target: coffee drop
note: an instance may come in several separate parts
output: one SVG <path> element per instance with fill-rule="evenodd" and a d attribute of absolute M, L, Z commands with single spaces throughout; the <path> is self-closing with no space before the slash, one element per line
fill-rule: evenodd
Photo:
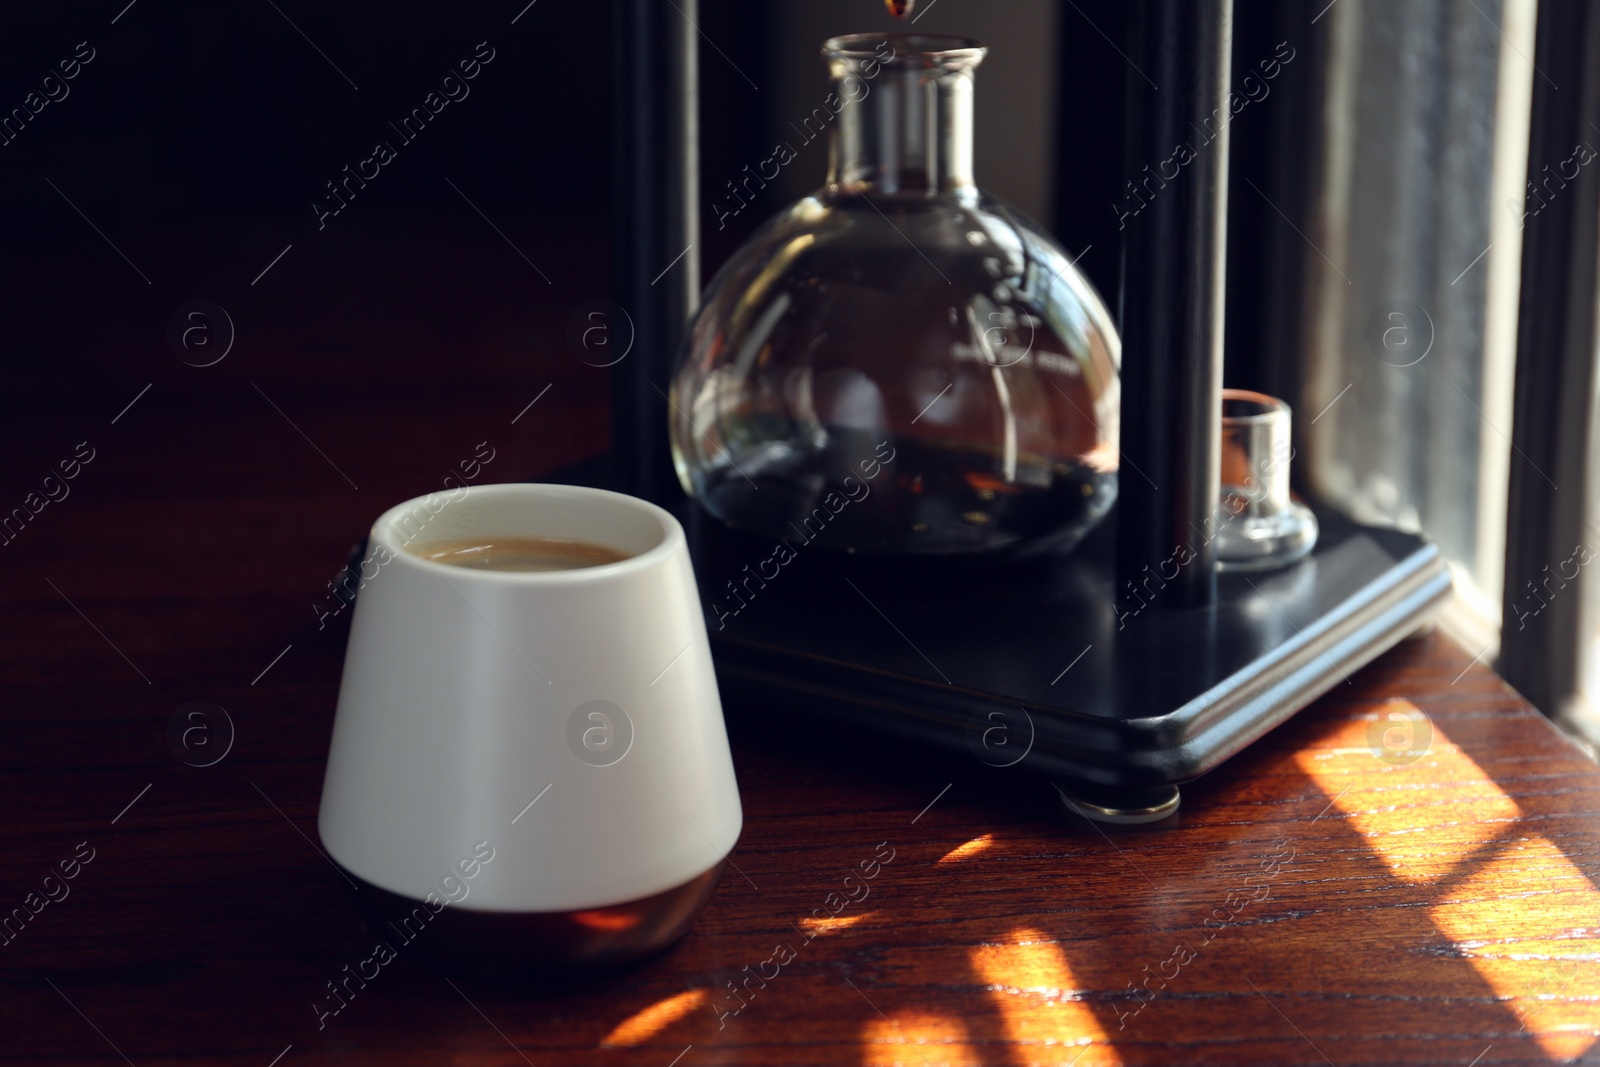
<path fill-rule="evenodd" d="M 915 0 L 884 0 L 890 15 L 897 19 L 904 20 L 910 15 L 915 5 Z"/>

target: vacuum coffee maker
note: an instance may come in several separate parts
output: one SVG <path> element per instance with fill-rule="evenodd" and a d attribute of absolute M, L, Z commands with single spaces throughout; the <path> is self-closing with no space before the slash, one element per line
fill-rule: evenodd
<path fill-rule="evenodd" d="M 702 297 L 696 6 L 693 0 L 617 0 L 615 7 L 614 304 L 628 316 L 634 345 L 613 373 L 613 449 L 607 471 L 579 474 L 673 508 L 689 530 L 723 698 L 729 708 L 776 722 L 834 723 L 842 737 L 870 736 L 911 742 L 903 751 L 939 749 L 1049 780 L 1064 810 L 1107 822 L 1152 822 L 1176 811 L 1180 786 L 1217 766 L 1426 623 L 1451 586 L 1439 549 L 1421 536 L 1358 524 L 1332 511 L 1288 502 L 1287 437 L 1271 447 L 1279 535 L 1292 561 L 1219 559 L 1218 528 L 1239 515 L 1241 500 L 1219 512 L 1230 463 L 1224 440 L 1246 443 L 1288 412 L 1269 396 L 1222 392 L 1228 165 L 1226 114 L 1233 26 L 1231 0 L 1141 1 L 1129 6 L 1126 177 L 1206 128 L 1214 138 L 1125 225 L 1120 293 L 1109 294 L 1120 336 L 1120 437 L 1114 442 L 1115 506 L 1075 547 L 1021 561 L 843 551 L 822 532 L 798 530 L 782 563 L 774 563 L 774 539 L 732 528 L 699 500 L 686 498 L 673 469 L 668 424 L 727 448 L 728 435 L 684 410 L 674 386 L 691 320 Z M 948 56 L 951 46 L 912 34 L 899 51 Z M 919 444 L 914 426 L 899 438 L 899 449 Z M 873 203 L 885 220 L 899 217 L 891 206 Z"/>

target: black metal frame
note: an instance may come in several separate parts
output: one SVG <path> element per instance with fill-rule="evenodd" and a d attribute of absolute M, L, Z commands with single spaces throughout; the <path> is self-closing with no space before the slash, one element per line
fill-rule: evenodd
<path fill-rule="evenodd" d="M 1132 14 L 1125 172 L 1130 194 L 1142 204 L 1125 229 L 1119 324 L 1122 344 L 1122 448 L 1124 464 L 1137 476 L 1119 477 L 1119 587 L 1177 567 L 1161 594 L 1175 608 L 1199 607 L 1215 601 L 1216 559 L 1212 535 L 1220 481 L 1220 422 L 1225 298 L 1229 95 L 1233 0 L 1137 4 Z M 1179 145 L 1194 149 L 1191 160 L 1178 159 Z"/>
<path fill-rule="evenodd" d="M 1597 343 L 1600 339 L 1597 287 L 1600 282 L 1600 165 L 1581 166 L 1570 180 L 1556 173 L 1556 161 L 1569 159 L 1576 144 L 1600 145 L 1600 10 L 1593 5 L 1544 0 L 1538 5 L 1535 62 L 1543 76 L 1534 78 L 1528 170 L 1532 183 L 1523 232 L 1512 459 L 1510 475 L 1500 673 L 1546 714 L 1556 715 L 1579 690 L 1582 649 L 1590 632 L 1582 584 L 1593 579 L 1581 566 L 1575 579 L 1564 566 L 1580 543 L 1594 543 L 1588 523 L 1593 466 Z"/>
<path fill-rule="evenodd" d="M 667 450 L 667 402 L 678 342 L 700 295 L 698 125 L 697 0 L 613 0 L 613 72 L 615 109 L 613 155 L 613 298 L 632 328 L 633 349 L 612 371 L 612 475 L 617 488 L 663 504 L 681 498 Z M 622 337 L 625 323 L 612 323 L 614 336 Z"/>
<path fill-rule="evenodd" d="M 1234 60 L 1240 76 L 1252 71 L 1283 42 L 1294 48 L 1295 58 L 1272 83 L 1273 106 L 1255 114 L 1246 113 L 1234 126 L 1231 150 L 1229 232 L 1246 240 L 1228 259 L 1228 310 L 1225 385 L 1255 390 L 1284 399 L 1296 407 L 1304 394 L 1306 247 L 1301 233 L 1312 230 L 1323 146 L 1320 114 L 1325 103 L 1327 35 L 1311 22 L 1326 6 L 1326 0 L 1237 0 Z M 1296 455 L 1306 455 L 1309 418 L 1293 420 Z M 1306 495 L 1308 463 L 1290 465 L 1295 488 Z"/>

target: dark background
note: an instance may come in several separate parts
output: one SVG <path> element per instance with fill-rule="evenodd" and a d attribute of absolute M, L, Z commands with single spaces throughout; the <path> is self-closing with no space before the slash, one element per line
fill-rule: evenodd
<path fill-rule="evenodd" d="M 606 374 L 576 361 L 564 334 L 572 310 L 609 292 L 610 10 L 606 3 L 539 0 L 511 25 L 523 3 L 305 5 L 258 0 L 231 6 L 118 1 L 29 8 L 0 15 L 0 110 L 15 107 L 83 40 L 96 56 L 0 155 L 0 376 L 0 491 L 19 497 L 76 441 L 115 434 L 119 453 L 145 465 L 153 498 L 163 482 L 199 477 L 245 479 L 256 462 L 304 463 L 306 478 L 344 484 L 286 423 L 286 415 L 314 442 L 329 420 L 360 420 L 364 400 L 400 400 L 415 419 L 368 429 L 354 454 L 328 457 L 357 485 L 384 485 L 367 510 L 430 486 L 469 435 L 477 441 L 551 383 L 544 405 L 572 416 L 518 438 L 495 480 L 527 476 L 606 447 Z M 1113 212 L 1121 166 L 1121 94 L 1127 68 L 1106 39 L 1122 39 L 1121 5 L 1089 2 L 1055 11 L 1061 62 L 1030 80 L 1040 97 L 989 102 L 1020 111 L 1044 109 L 1060 135 L 1053 143 L 989 144 L 980 129 L 979 179 L 1000 155 L 1045 170 L 1057 196 L 1037 206 L 1072 251 L 1093 246 L 1081 264 L 1115 308 L 1119 261 Z M 709 182 L 765 155 L 790 103 L 775 80 L 779 57 L 814 54 L 819 41 L 781 41 L 781 6 L 707 0 L 696 21 L 716 46 L 702 44 L 702 170 Z M 181 303 L 198 297 L 226 308 L 237 334 L 227 358 L 211 368 L 185 366 L 167 343 L 167 322 Z M 389 129 L 483 40 L 496 59 L 408 145 Z M 399 155 L 320 231 L 312 206 L 342 169 L 368 156 L 379 138 L 393 143 Z M 704 278 L 781 200 L 774 196 L 717 233 L 705 206 Z M 1240 6 L 1238 60 L 1271 53 L 1272 17 L 1264 3 Z M 1259 326 L 1246 309 L 1230 318 L 1230 384 L 1249 376 Z M 1248 173 L 1270 129 L 1248 112 L 1233 126 L 1235 173 Z M 204 439 L 171 442 L 157 455 L 163 414 L 181 406 L 200 420 Z M 916 30 L 959 31 L 968 0 L 944 0 Z M 1047 4 L 969 11 L 975 20 L 1029 24 Z M 877 0 L 860 0 L 860 20 L 840 30 L 892 28 Z M 432 411 L 457 402 L 482 418 L 446 432 Z M 1235 195 L 1235 233 L 1252 234 L 1263 206 Z M 101 429 L 146 383 L 154 386 L 115 428 Z M 821 178 L 821 151 L 794 165 L 808 183 Z M 1275 90 L 1284 92 L 1308 64 L 1288 67 Z M 739 70 L 760 71 L 767 92 L 755 92 Z M 821 62 L 805 89 L 826 91 Z M 1237 272 L 1266 257 L 1232 256 Z"/>
<path fill-rule="evenodd" d="M 141 463 L 146 500 L 190 479 L 247 480 L 255 464 L 304 462 L 307 480 L 345 484 L 252 388 L 253 382 L 315 442 L 330 420 L 360 420 L 370 400 L 399 401 L 414 418 L 368 429 L 356 453 L 330 457 L 359 486 L 389 483 L 368 506 L 429 487 L 483 434 L 475 421 L 443 440 L 434 409 L 470 399 L 501 426 L 544 385 L 562 376 L 552 401 L 590 414 L 584 438 L 544 434 L 525 462 L 563 461 L 604 446 L 604 379 L 563 355 L 561 309 L 605 293 L 608 70 L 604 4 L 539 3 L 513 27 L 503 4 L 349 6 L 339 11 L 255 3 L 226 8 L 139 1 L 111 26 L 118 5 L 72 5 L 8 16 L 0 50 L 0 99 L 17 106 L 45 73 L 86 39 L 97 56 L 0 156 L 0 215 L 4 221 L 3 442 L 8 496 L 19 496 L 78 439 L 105 440 L 106 463 Z M 225 307 L 238 333 L 227 359 L 203 370 L 183 364 L 167 344 L 168 317 L 193 297 Z M 496 59 L 408 146 L 388 130 L 484 39 L 496 50 Z M 376 139 L 393 142 L 399 156 L 320 232 L 311 205 L 341 168 L 368 156 Z M 549 279 L 548 284 L 448 183 L 453 181 Z M 190 425 L 183 440 L 164 439 L 162 425 L 180 409 Z M 284 18 L 287 13 L 360 89 L 355 89 Z M 150 382 L 154 388 L 114 428 L 108 421 Z M 294 246 L 253 286 L 251 281 L 289 245 Z M 91 477 L 74 490 L 95 493 Z"/>

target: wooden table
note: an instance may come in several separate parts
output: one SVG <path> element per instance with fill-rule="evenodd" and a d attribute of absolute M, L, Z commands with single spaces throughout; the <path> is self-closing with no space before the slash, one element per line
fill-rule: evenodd
<path fill-rule="evenodd" d="M 0 762 L 4 906 L 40 909 L 0 951 L 0 1054 L 24 1064 L 644 1064 L 1377 1064 L 1600 1063 L 1600 772 L 1491 672 L 1440 636 L 1401 647 L 1186 793 L 1180 815 L 1155 828 L 1107 830 L 1055 818 L 1024 781 L 975 765 L 952 771 L 899 750 L 831 760 L 826 735 L 786 744 L 735 737 L 747 825 L 734 862 L 688 939 L 665 957 L 613 978 L 525 988 L 446 978 L 403 956 L 319 1031 L 312 1003 L 342 968 L 370 951 L 351 887 L 317 850 L 315 818 L 349 613 L 319 629 L 316 608 L 349 546 L 384 506 L 432 487 L 482 440 L 498 451 L 483 480 L 527 479 L 596 448 L 604 433 L 604 376 L 563 356 L 520 363 L 477 341 L 470 382 L 441 376 L 433 363 L 334 357 L 260 334 L 209 376 L 175 363 L 9 395 L 5 436 L 15 498 L 85 439 L 96 453 L 63 501 L 47 506 L 2 553 L 6 743 Z M 181 763 L 166 734 L 179 706 L 195 699 L 220 704 L 234 724 L 232 748 L 211 767 Z M 1428 754 L 1405 766 L 1373 756 L 1368 733 L 1391 712 L 1417 708 L 1432 721 Z M 888 855 L 866 898 L 833 912 L 845 870 Z M 39 904 L 48 871 L 83 855 L 63 900 Z M 776 953 L 787 958 L 776 977 L 728 991 Z M 112 418 L 150 378 L 154 387 L 112 425 Z"/>

